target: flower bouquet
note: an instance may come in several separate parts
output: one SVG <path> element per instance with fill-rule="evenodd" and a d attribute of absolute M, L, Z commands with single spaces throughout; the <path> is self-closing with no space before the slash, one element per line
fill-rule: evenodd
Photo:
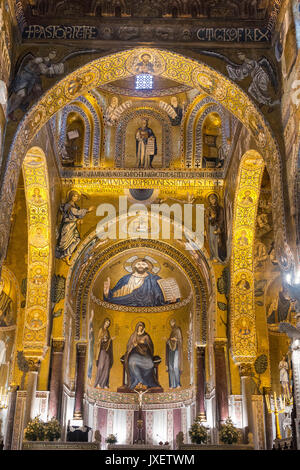
<path fill-rule="evenodd" d="M 232 444 L 238 442 L 239 434 L 238 430 L 235 427 L 232 422 L 231 418 L 227 418 L 225 422 L 225 424 L 221 425 L 221 428 L 219 436 L 220 436 L 220 441 L 224 443 L 225 444 Z"/>
<path fill-rule="evenodd" d="M 198 418 L 196 418 L 189 431 L 189 435 L 191 439 L 192 443 L 199 444 L 205 443 L 207 442 L 208 434 L 208 428 L 201 424 Z"/>
<path fill-rule="evenodd" d="M 44 429 L 45 439 L 51 441 L 53 441 L 59 439 L 61 436 L 61 429 L 59 421 L 54 418 L 52 418 L 49 422 L 45 423 L 44 424 Z"/>
<path fill-rule="evenodd" d="M 24 431 L 24 436 L 27 441 L 43 441 L 45 436 L 44 422 L 41 421 L 38 416 L 32 420 L 29 421 Z"/>
<path fill-rule="evenodd" d="M 109 434 L 105 441 L 106 443 L 111 444 L 115 444 L 117 441 L 117 437 L 113 434 Z"/>

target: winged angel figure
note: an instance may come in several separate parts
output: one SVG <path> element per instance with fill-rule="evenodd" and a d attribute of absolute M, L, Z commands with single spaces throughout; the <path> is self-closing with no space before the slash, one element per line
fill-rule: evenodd
<path fill-rule="evenodd" d="M 72 52 L 68 54 L 58 62 L 56 59 L 57 54 L 56 50 L 51 50 L 46 57 L 36 57 L 30 52 L 21 57 L 21 58 L 16 64 L 14 78 L 9 89 L 9 101 L 8 112 L 10 120 L 16 120 L 14 114 L 17 109 L 20 109 L 24 112 L 26 112 L 31 102 L 39 98 L 43 92 L 41 76 L 45 76 L 50 78 L 65 74 L 65 62 L 71 58 L 83 54 L 97 52 L 96 50 L 88 50 L 81 50 Z"/>
<path fill-rule="evenodd" d="M 202 51 L 201 54 L 215 57 L 225 61 L 228 74 L 231 79 L 235 81 L 241 81 L 250 76 L 252 79 L 251 83 L 248 88 L 248 92 L 261 106 L 266 105 L 269 109 L 270 112 L 275 105 L 279 104 L 279 100 L 273 101 L 269 93 L 269 87 L 271 83 L 276 95 L 278 91 L 278 83 L 276 70 L 269 60 L 264 56 L 258 59 L 258 60 L 247 58 L 244 53 L 240 52 L 237 53 L 237 57 L 241 62 L 240 64 L 233 62 L 222 54 L 211 51 Z"/>

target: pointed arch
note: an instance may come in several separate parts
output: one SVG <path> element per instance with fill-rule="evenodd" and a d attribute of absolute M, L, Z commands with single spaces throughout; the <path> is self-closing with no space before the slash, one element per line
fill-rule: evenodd
<path fill-rule="evenodd" d="M 80 96 L 95 88 L 119 79 L 134 76 L 136 72 L 136 65 L 142 53 L 150 54 L 155 65 L 154 74 L 195 88 L 212 97 L 240 120 L 252 135 L 267 166 L 270 175 L 273 199 L 273 217 L 276 235 L 275 244 L 277 254 L 283 268 L 289 269 L 292 259 L 292 255 L 287 242 L 283 193 L 282 170 L 282 163 L 277 143 L 269 127 L 262 114 L 245 92 L 230 80 L 208 66 L 200 62 L 169 51 L 152 48 L 139 47 L 99 58 L 71 73 L 47 91 L 36 105 L 29 111 L 20 124 L 11 147 L 2 182 L 0 201 L 0 259 L 2 263 L 5 257 L 9 238 L 10 216 L 14 202 L 20 169 L 26 153 L 34 137 L 46 122 L 59 110 Z"/>

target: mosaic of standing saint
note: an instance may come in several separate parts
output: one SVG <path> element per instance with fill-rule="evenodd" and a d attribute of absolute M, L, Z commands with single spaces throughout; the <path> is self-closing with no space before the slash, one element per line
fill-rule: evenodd
<path fill-rule="evenodd" d="M 171 318 L 170 323 L 171 331 L 168 339 L 166 343 L 166 364 L 167 370 L 169 377 L 169 388 L 177 388 L 181 387 L 180 376 L 183 370 L 183 341 L 181 328 L 176 325 L 176 320 Z"/>
<path fill-rule="evenodd" d="M 144 118 L 141 127 L 137 129 L 136 136 L 136 166 L 139 168 L 153 168 L 152 164 L 154 158 L 157 154 L 157 144 L 156 137 L 152 129 L 148 125 L 148 119 Z"/>
<path fill-rule="evenodd" d="M 111 323 L 109 318 L 105 318 L 99 330 L 98 337 L 96 355 L 96 362 L 97 370 L 95 382 L 94 387 L 105 388 L 109 388 L 109 377 L 111 368 L 113 364 L 113 344 L 114 336 L 113 339 L 110 335 L 109 328 Z"/>
<path fill-rule="evenodd" d="M 71 190 L 65 203 L 60 206 L 60 209 L 62 217 L 58 232 L 57 244 L 55 253 L 57 258 L 62 259 L 70 265 L 70 258 L 80 242 L 80 235 L 77 226 L 78 221 L 86 216 L 86 214 L 94 210 L 93 206 L 87 209 L 81 209 L 76 202 L 79 200 L 80 195 L 77 191 Z"/>
<path fill-rule="evenodd" d="M 154 259 L 147 256 L 140 259 L 137 255 L 128 260 L 131 263 L 124 268 L 130 273 L 122 277 L 112 289 L 110 285 L 110 277 L 104 283 L 104 300 L 108 302 L 120 305 L 138 307 L 151 307 L 160 306 L 172 303 L 178 302 L 181 296 L 178 284 L 174 278 L 163 279 L 156 274 L 159 270 L 158 264 Z"/>

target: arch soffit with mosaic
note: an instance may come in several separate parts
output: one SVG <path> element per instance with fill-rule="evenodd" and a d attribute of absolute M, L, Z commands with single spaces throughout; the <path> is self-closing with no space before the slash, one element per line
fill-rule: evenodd
<path fill-rule="evenodd" d="M 23 334 L 23 348 L 26 357 L 42 357 L 45 351 L 45 347 L 47 343 L 49 326 L 48 317 L 50 302 L 51 274 L 52 261 L 51 238 L 51 217 L 48 170 L 45 153 L 40 147 L 32 147 L 28 151 L 23 162 L 23 176 L 27 210 L 28 232 L 28 260 L 26 301 Z"/>
<path fill-rule="evenodd" d="M 135 48 L 99 58 L 71 73 L 47 91 L 37 104 L 29 111 L 20 124 L 11 147 L 5 171 L 0 200 L 0 232 L 1 258 L 4 259 L 8 243 L 10 214 L 14 202 L 21 164 L 33 138 L 45 123 L 60 109 L 81 95 L 98 86 L 135 75 L 137 64 L 143 52 L 149 53 L 154 65 L 154 74 L 191 86 L 211 96 L 239 119 L 251 133 L 255 139 L 267 166 L 270 175 L 273 201 L 273 217 L 276 235 L 275 244 L 280 260 L 282 252 L 287 250 L 282 177 L 281 159 L 277 143 L 269 126 L 260 112 L 245 92 L 233 82 L 210 67 L 200 62 L 169 51 L 151 48 Z"/>
<path fill-rule="evenodd" d="M 236 363 L 253 363 L 256 357 L 257 353 L 256 321 L 254 295 L 255 285 L 253 256 L 257 211 L 261 186 L 261 182 L 265 166 L 264 160 L 260 154 L 254 150 L 249 150 L 243 156 L 240 163 L 237 182 L 237 189 L 235 194 L 233 224 L 232 238 L 231 277 L 230 317 L 231 345 L 231 352 Z"/>

